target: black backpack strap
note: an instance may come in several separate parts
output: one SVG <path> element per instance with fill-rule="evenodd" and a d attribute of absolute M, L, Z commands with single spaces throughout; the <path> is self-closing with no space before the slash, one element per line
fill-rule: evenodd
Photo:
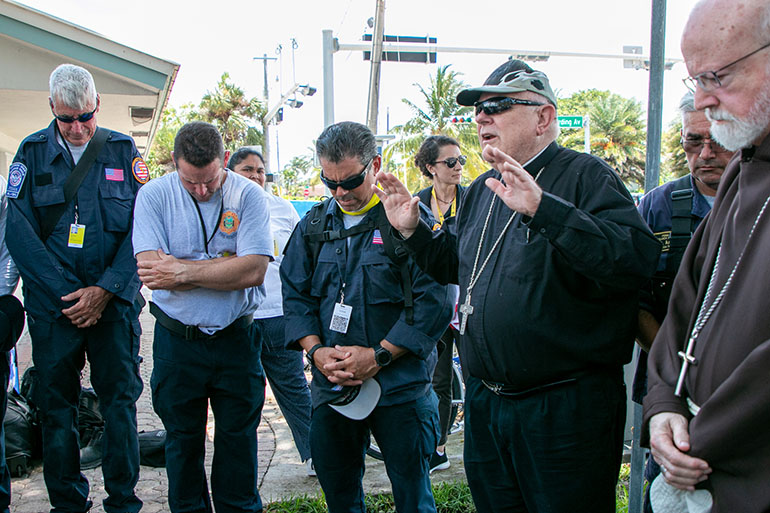
<path fill-rule="evenodd" d="M 403 244 L 394 237 L 384 209 L 381 203 L 374 208 L 378 210 L 364 222 L 350 228 L 341 230 L 326 230 L 327 213 L 329 202 L 333 200 L 329 198 L 313 206 L 308 214 L 309 218 L 308 226 L 304 234 L 305 241 L 310 245 L 313 264 L 313 268 L 317 266 L 318 257 L 323 243 L 335 240 L 344 239 L 353 235 L 369 231 L 376 227 L 380 230 L 385 251 L 392 262 L 399 266 L 404 297 L 405 316 L 407 324 L 414 325 L 414 304 L 411 277 L 407 261 L 408 253 Z"/>
<path fill-rule="evenodd" d="M 408 252 L 401 241 L 395 238 L 392 232 L 392 226 L 387 219 L 384 207 L 380 203 L 374 208 L 378 208 L 377 217 L 377 225 L 382 237 L 383 243 L 386 253 L 393 262 L 399 266 L 404 299 L 405 319 L 407 324 L 411 326 L 414 322 L 414 304 L 411 277 L 408 264 Z"/>
<path fill-rule="evenodd" d="M 674 276 L 680 264 L 683 253 L 690 240 L 696 224 L 696 220 L 692 213 L 694 197 L 691 180 L 689 174 L 676 180 L 671 191 L 672 207 L 672 225 L 669 252 L 667 259 L 666 271 L 670 276 Z"/>
<path fill-rule="evenodd" d="M 82 182 L 105 143 L 111 131 L 101 127 L 98 127 L 94 135 L 90 141 L 86 149 L 68 178 L 63 187 L 64 191 L 64 202 L 56 206 L 41 220 L 40 225 L 41 241 L 45 242 L 52 232 L 66 210 L 68 205 L 75 196 Z"/>

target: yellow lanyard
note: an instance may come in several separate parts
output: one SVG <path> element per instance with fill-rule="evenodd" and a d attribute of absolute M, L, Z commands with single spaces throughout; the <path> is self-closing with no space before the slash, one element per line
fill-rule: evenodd
<path fill-rule="evenodd" d="M 357 211 L 353 212 L 349 212 L 345 210 L 340 207 L 340 210 L 344 213 L 349 215 L 358 216 L 363 215 L 375 206 L 380 202 L 379 197 L 374 193 L 371 198 L 367 204 L 361 209 Z"/>
<path fill-rule="evenodd" d="M 435 187 L 431 187 L 431 192 L 432 196 L 436 201 L 437 208 L 438 214 L 438 224 L 439 228 L 444 222 L 445 218 L 442 211 L 437 197 L 435 191 Z M 455 216 L 456 208 L 456 191 L 455 196 L 450 204 L 450 212 L 448 217 L 452 217 Z"/>

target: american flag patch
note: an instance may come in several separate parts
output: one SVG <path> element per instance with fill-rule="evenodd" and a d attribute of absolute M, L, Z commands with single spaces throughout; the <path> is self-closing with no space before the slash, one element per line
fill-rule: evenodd
<path fill-rule="evenodd" d="M 383 244 L 383 240 L 379 229 L 375 229 L 373 235 L 372 243 L 375 244 Z"/>
<path fill-rule="evenodd" d="M 113 181 L 124 181 L 124 176 L 123 169 L 105 168 L 105 176 L 106 180 Z"/>

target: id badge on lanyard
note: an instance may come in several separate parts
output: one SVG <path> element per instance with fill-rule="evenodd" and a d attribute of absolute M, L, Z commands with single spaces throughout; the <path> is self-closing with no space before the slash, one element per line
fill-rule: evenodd
<path fill-rule="evenodd" d="M 335 304 L 329 328 L 329 330 L 345 334 L 348 328 L 352 313 L 352 306 L 344 304 L 344 292 L 345 284 L 343 283 L 339 302 Z"/>
<path fill-rule="evenodd" d="M 75 221 L 70 225 L 68 239 L 68 247 L 75 248 L 83 248 L 86 226 L 78 223 L 78 219 L 77 204 L 75 210 Z"/>

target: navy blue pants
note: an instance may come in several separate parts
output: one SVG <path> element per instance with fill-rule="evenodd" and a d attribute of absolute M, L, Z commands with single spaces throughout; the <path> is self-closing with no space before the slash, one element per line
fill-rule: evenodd
<path fill-rule="evenodd" d="M 466 378 L 465 437 L 464 458 L 467 478 L 477 512 L 536 513 L 615 513 L 615 490 L 622 457 L 626 394 L 620 372 L 616 375 L 597 374 L 584 377 L 571 384 L 547 390 L 519 399 L 502 397 L 490 392 L 478 378 Z"/>
<path fill-rule="evenodd" d="M 285 344 L 285 321 L 282 316 L 255 320 L 259 330 L 254 333 L 262 335 L 262 344 L 261 363 L 274 396 L 289 426 L 302 461 L 305 461 L 311 457 L 309 437 L 312 408 L 310 392 L 304 372 L 304 361 L 302 351 L 286 349 Z"/>
<path fill-rule="evenodd" d="M 393 406 L 377 407 L 366 419 L 358 421 L 347 418 L 326 405 L 321 405 L 314 410 L 311 425 L 311 448 L 314 466 L 330 513 L 363 513 L 365 509 L 362 481 L 365 469 L 364 462 L 370 431 L 374 436 L 383 455 L 388 476 L 391 482 L 396 510 L 402 513 L 435 513 L 436 509 L 431 487 L 428 464 L 430 455 L 434 452 L 438 441 L 439 427 L 436 395 L 431 391 L 428 395 L 416 400 Z"/>
<path fill-rule="evenodd" d="M 161 419 L 167 431 L 166 452 L 166 467 L 169 483 L 169 507 L 173 513 L 210 513 L 212 500 L 217 513 L 262 512 L 262 503 L 258 492 L 257 457 L 257 430 L 264 401 L 264 376 L 260 361 L 260 338 L 254 335 L 255 324 L 217 339 L 189 341 L 175 335 L 156 322 L 153 350 L 154 364 L 151 382 L 154 409 Z M 209 495 L 204 463 L 206 429 L 209 402 L 213 411 L 215 424 L 214 451 L 211 473 L 211 499 Z"/>
<path fill-rule="evenodd" d="M 5 456 L 5 438 L 3 424 L 7 406 L 7 396 L 10 371 L 9 352 L 0 352 L 0 382 L 3 386 L 0 390 L 0 410 L 3 414 L 0 417 L 0 513 L 9 513 L 9 510 L 11 490 L 10 475 Z"/>
<path fill-rule="evenodd" d="M 102 502 L 107 513 L 135 513 L 141 509 L 142 503 L 134 493 L 139 471 L 139 454 L 137 433 L 136 402 L 142 391 L 142 383 L 139 371 L 139 359 L 140 327 L 138 321 L 99 322 L 92 327 L 81 329 L 74 326 L 67 320 L 53 322 L 29 317 L 29 331 L 32 339 L 33 361 L 39 377 L 39 385 L 33 400 L 40 409 L 42 423 L 44 476 L 53 513 L 78 513 L 87 511 L 90 506 L 88 482 L 80 471 L 79 442 L 77 427 L 81 372 L 88 356 L 91 383 L 100 401 L 100 410 L 105 420 L 102 470 L 107 498 Z"/>

